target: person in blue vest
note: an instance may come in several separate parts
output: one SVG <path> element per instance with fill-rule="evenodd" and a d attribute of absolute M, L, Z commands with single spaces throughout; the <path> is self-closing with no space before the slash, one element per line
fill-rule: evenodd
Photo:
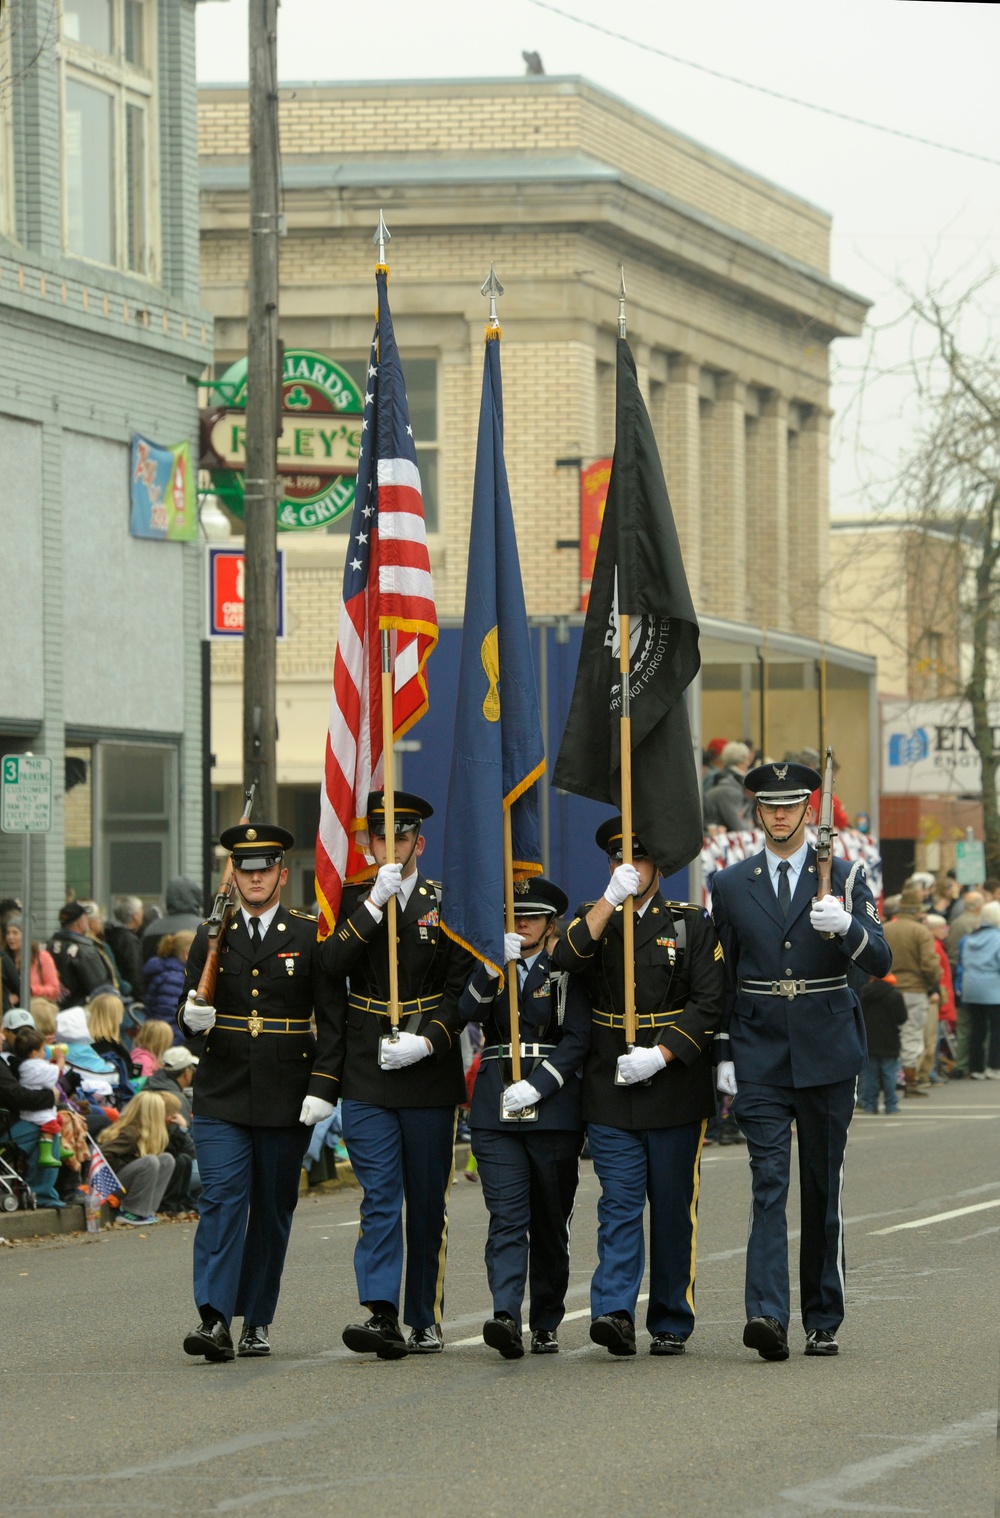
<path fill-rule="evenodd" d="M 515 886 L 515 932 L 505 935 L 505 963 L 516 961 L 521 1079 L 512 1083 L 509 994 L 495 971 L 480 962 L 458 1006 L 468 1021 L 483 1024 L 485 1042 L 471 1105 L 472 1148 L 490 1218 L 485 1259 L 495 1314 L 483 1326 L 483 1340 L 508 1360 L 524 1356 L 521 1313 L 526 1283 L 530 1284 L 529 1323 L 532 1355 L 558 1353 L 557 1329 L 563 1318 L 569 1277 L 569 1239 L 583 1137 L 580 1070 L 590 1041 L 590 1005 L 583 982 L 553 968 L 545 944 L 552 923 L 568 909 L 568 896 L 553 882 L 537 877 Z"/>
<path fill-rule="evenodd" d="M 753 1202 L 746 1263 L 744 1344 L 769 1361 L 787 1360 L 790 1310 L 786 1211 L 793 1121 L 798 1143 L 801 1202 L 800 1293 L 807 1356 L 837 1355 L 837 1332 L 844 1318 L 844 1236 L 842 1197 L 845 1150 L 866 1043 L 861 1007 L 847 973 L 855 968 L 877 978 L 886 975 L 892 962 L 862 864 L 832 859 L 832 893 L 816 900 L 817 856 L 805 836 L 811 796 L 822 780 L 810 766 L 788 762 L 757 766 L 744 778 L 767 842 L 763 851 L 719 873 L 712 888 L 713 914 L 726 959 L 726 1006 L 717 1039 L 717 1085 L 733 1098 L 732 1111 L 747 1140 L 751 1164 Z"/>

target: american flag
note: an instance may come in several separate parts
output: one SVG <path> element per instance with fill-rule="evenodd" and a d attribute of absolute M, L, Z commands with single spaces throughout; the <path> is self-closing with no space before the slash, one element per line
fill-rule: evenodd
<path fill-rule="evenodd" d="M 368 370 L 354 509 L 346 561 L 333 680 L 316 850 L 316 892 L 320 911 L 319 938 L 326 938 L 335 925 L 344 883 L 364 877 L 371 869 L 362 849 L 367 794 L 383 785 L 381 670 L 381 631 L 389 630 L 393 667 L 393 734 L 398 740 L 428 709 L 424 668 L 438 635 L 418 469 L 402 373 L 388 304 L 386 270 L 377 269 L 378 310 Z"/>
<path fill-rule="evenodd" d="M 98 1146 L 91 1140 L 93 1152 L 90 1165 L 89 1186 L 104 1202 L 117 1193 L 124 1194 L 125 1189 Z"/>

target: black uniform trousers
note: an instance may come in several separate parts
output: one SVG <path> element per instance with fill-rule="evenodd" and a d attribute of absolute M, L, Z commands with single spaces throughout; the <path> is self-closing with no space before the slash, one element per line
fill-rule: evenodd
<path fill-rule="evenodd" d="M 199 1201 L 200 1218 L 194 1238 L 194 1294 L 200 1313 L 210 1308 L 230 1322 L 236 1314 L 249 1324 L 263 1327 L 273 1322 L 294 1210 L 298 1199 L 302 1161 L 311 1131 L 297 1122 L 293 1127 L 253 1127 L 195 1115 L 191 1123 L 203 1188 Z"/>
<path fill-rule="evenodd" d="M 529 1329 L 555 1330 L 563 1318 L 570 1271 L 569 1252 L 570 1228 L 579 1176 L 579 1158 L 583 1141 L 583 1131 L 536 1130 L 512 1125 L 509 1131 L 480 1128 L 472 1130 L 472 1147 L 485 1200 L 490 1216 L 485 1256 L 494 1313 L 507 1313 L 521 1329 L 521 1310 L 527 1280 L 530 1296 Z"/>
<path fill-rule="evenodd" d="M 752 1214 L 747 1249 L 745 1303 L 747 1316 L 774 1317 L 787 1331 L 790 1309 L 786 1204 L 790 1178 L 791 1128 L 795 1122 L 799 1160 L 801 1222 L 800 1259 L 800 1312 L 806 1332 L 820 1329 L 837 1331 L 845 1314 L 845 1258 L 842 1195 L 847 1134 L 854 1108 L 857 1081 L 854 1077 L 828 1085 L 800 1088 L 767 1085 L 741 1080 L 731 1108 L 747 1140 L 752 1176 Z"/>

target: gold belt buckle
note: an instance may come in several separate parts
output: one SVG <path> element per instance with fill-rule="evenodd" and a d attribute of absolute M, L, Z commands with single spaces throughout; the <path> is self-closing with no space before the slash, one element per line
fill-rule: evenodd
<path fill-rule="evenodd" d="M 263 1032 L 264 1024 L 264 1019 L 260 1016 L 255 1014 L 248 1017 L 247 1022 L 247 1027 L 251 1036 L 255 1038 Z"/>

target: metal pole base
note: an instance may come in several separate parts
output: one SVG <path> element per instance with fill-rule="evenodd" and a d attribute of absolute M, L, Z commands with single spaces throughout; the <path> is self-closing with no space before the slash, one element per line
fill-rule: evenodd
<path fill-rule="evenodd" d="M 503 1123 L 511 1123 L 515 1124 L 537 1122 L 539 1115 L 539 1111 L 537 1106 L 526 1107 L 516 1112 L 505 1111 L 503 1105 L 503 1092 L 500 1103 L 500 1118 Z"/>

